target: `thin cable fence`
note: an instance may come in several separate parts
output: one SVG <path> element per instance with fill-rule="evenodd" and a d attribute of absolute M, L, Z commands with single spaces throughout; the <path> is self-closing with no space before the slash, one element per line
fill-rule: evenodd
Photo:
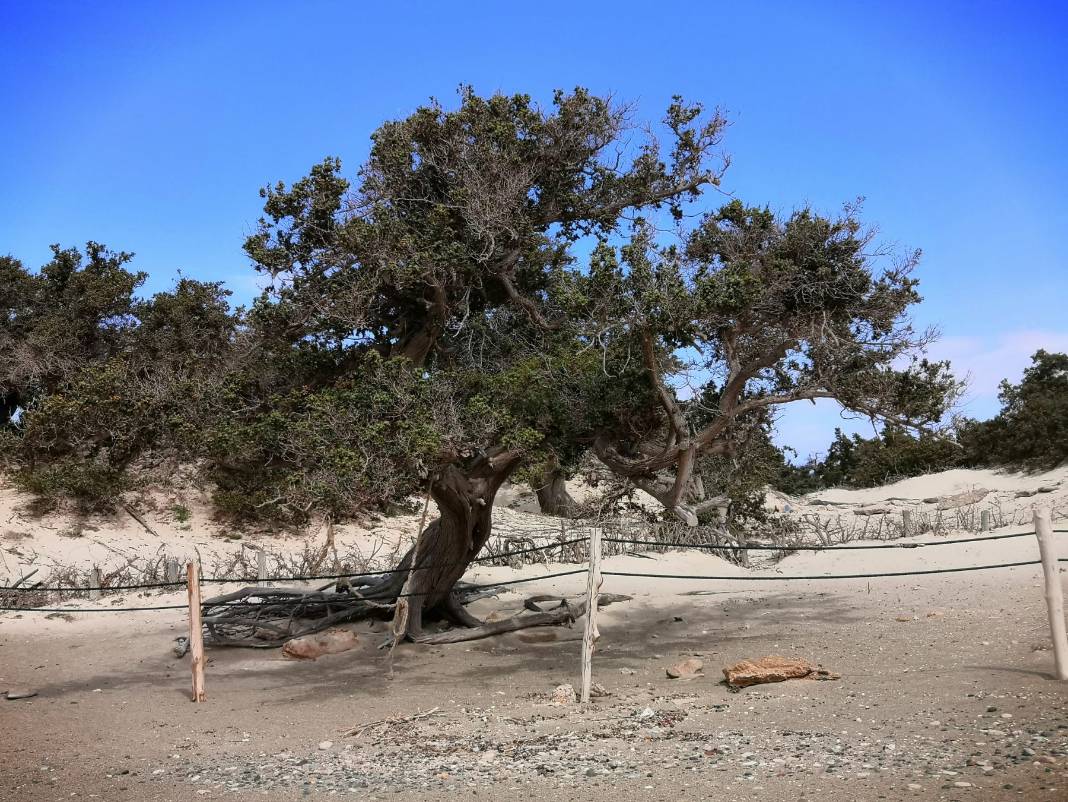
<path fill-rule="evenodd" d="M 325 574 L 298 574 L 285 576 L 255 577 L 204 577 L 200 579 L 200 584 L 234 584 L 244 582 L 271 582 L 308 581 L 376 577 L 450 566 L 427 566 L 403 567 L 368 571 Z M 188 585 L 184 579 L 175 581 L 110 585 L 90 588 L 73 586 L 44 586 L 38 583 L 24 587 L 12 586 L 0 586 L 0 593 L 7 592 L 23 593 L 38 592 L 66 593 L 113 592 L 132 590 L 145 590 L 182 587 Z M 574 538 L 561 544 L 553 544 L 549 546 L 535 547 L 500 553 L 493 553 L 476 559 L 463 565 L 473 565 L 506 560 L 513 557 L 573 544 L 579 542 L 581 538 Z"/>
<path fill-rule="evenodd" d="M 725 546 L 717 545 L 690 544 L 683 546 L 667 541 L 646 541 L 608 537 L 602 538 L 605 543 L 629 544 L 671 548 L 679 548 L 710 551 L 736 551 L 742 548 L 748 551 L 792 552 L 797 551 L 855 551 L 869 549 L 910 549 L 948 545 L 963 544 L 1035 536 L 1035 531 L 922 542 L 902 543 L 857 543 L 853 545 L 771 545 L 756 543 L 747 543 L 742 546 L 731 545 Z M 1053 530 L 1059 532 L 1068 530 Z"/>
<path fill-rule="evenodd" d="M 891 578 L 981 571 L 1041 565 L 1041 559 L 975 566 L 967 566 L 892 572 L 809 575 L 709 575 L 667 574 L 605 570 L 600 571 L 601 576 L 677 580 L 757 582 L 762 581 L 815 581 L 853 579 Z M 189 609 L 187 605 L 163 605 L 148 607 L 107 607 L 85 608 L 56 607 L 52 608 L 0 606 L 1 611 L 66 613 L 70 614 L 108 612 L 124 613 Z M 586 567 L 572 570 L 465 587 L 465 591 L 474 592 L 584 574 L 588 573 Z M 208 603 L 203 606 L 213 608 L 253 608 L 258 605 L 253 602 L 224 602 Z M 398 593 L 395 598 L 406 598 L 426 595 L 426 593 Z M 314 602 L 324 606 L 341 603 L 322 600 Z M 1057 563 L 1068 563 L 1068 558 L 1058 558 Z"/>
<path fill-rule="evenodd" d="M 662 540 L 602 536 L 602 543 L 608 544 L 605 556 L 610 556 L 614 546 L 617 553 L 632 553 L 625 546 L 637 546 L 643 550 L 664 551 L 675 549 L 689 549 L 718 552 L 759 550 L 784 553 L 795 551 L 854 551 L 867 549 L 920 548 L 981 542 L 1033 536 L 1033 531 L 910 543 L 860 543 L 853 545 L 773 545 L 753 543 L 727 544 L 694 542 L 694 537 Z M 613 571 L 602 571 L 604 576 L 727 581 L 772 581 L 838 579 L 860 579 L 950 573 L 1036 565 L 1038 560 L 989 565 L 893 572 L 800 576 L 769 575 L 684 575 Z M 549 543 L 519 549 L 496 551 L 490 546 L 490 553 L 469 563 L 507 565 L 511 559 L 532 554 L 561 553 L 574 563 L 588 562 L 588 541 L 586 537 L 556 537 Z M 180 588 L 188 584 L 183 579 L 166 582 L 136 583 L 95 587 L 43 586 L 39 583 L 20 587 L 16 585 L 0 586 L 0 593 L 18 596 L 49 593 L 79 594 Z M 416 566 L 412 567 L 328 574 L 296 574 L 268 579 L 219 577 L 201 578 L 200 583 L 234 584 L 249 581 L 266 582 L 311 581 L 379 577 L 442 566 Z M 164 610 L 185 609 L 186 605 L 169 605 L 133 608 L 77 608 L 0 605 L 0 610 L 36 612 L 96 612 Z M 470 587 L 471 591 L 514 585 L 583 573 L 585 569 L 579 569 Z M 613 522 L 587 522 L 583 528 L 609 528 Z M 628 522 L 614 530 L 634 531 Z M 516 540 L 506 536 L 498 540 L 497 545 Z M 552 533 L 567 533 L 566 525 Z M 1054 529 L 1059 533 L 1068 533 L 1067 529 Z"/>
<path fill-rule="evenodd" d="M 890 572 L 842 574 L 806 575 L 702 575 L 654 574 L 605 570 L 601 571 L 601 576 L 634 577 L 660 579 L 734 581 L 814 581 L 848 579 L 864 579 L 915 576 L 976 571 L 1041 565 L 1041 560 L 1034 560 L 975 566 L 970 566 Z M 1058 562 L 1068 562 L 1068 558 L 1062 558 Z"/>
<path fill-rule="evenodd" d="M 56 607 L 51 608 L 33 607 L 0 606 L 0 610 L 24 612 L 77 613 L 116 612 L 136 612 L 178 610 L 188 610 L 188 605 L 165 605 L 145 607 L 106 607 L 84 608 Z M 484 584 L 465 585 L 466 592 L 475 592 L 565 577 L 588 573 L 585 567 L 571 570 Z M 204 603 L 204 607 L 217 608 L 226 608 L 239 607 L 250 608 L 258 605 L 253 602 L 209 602 Z M 408 598 L 428 595 L 424 592 L 403 593 L 396 594 L 395 598 Z M 338 594 L 340 598 L 333 602 L 326 600 L 311 603 L 326 605 L 340 603 L 342 594 Z"/>

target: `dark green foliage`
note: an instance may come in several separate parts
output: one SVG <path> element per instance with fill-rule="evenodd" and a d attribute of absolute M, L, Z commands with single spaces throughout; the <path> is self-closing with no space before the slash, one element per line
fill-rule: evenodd
<path fill-rule="evenodd" d="M 59 388 L 90 361 L 105 360 L 116 353 L 124 333 L 130 324 L 134 290 L 144 281 L 144 274 L 130 272 L 125 267 L 131 258 L 131 254 L 110 252 L 104 246 L 91 242 L 86 247 L 85 257 L 76 249 L 63 249 L 52 245 L 53 259 L 33 275 L 11 257 L 0 258 L 0 426 L 5 425 L 20 408 L 27 408 L 39 398 Z"/>
<path fill-rule="evenodd" d="M 765 521 L 767 514 L 764 507 L 767 486 L 775 486 L 786 467 L 784 455 L 772 442 L 770 436 L 770 425 L 758 426 L 750 435 L 747 441 L 730 454 L 709 454 L 699 459 L 696 471 L 706 488 L 714 494 L 723 494 L 731 499 L 729 514 L 732 521 Z M 709 511 L 706 516 L 711 519 L 715 511 Z"/>
<path fill-rule="evenodd" d="M 907 432 L 897 427 L 887 426 L 879 437 L 865 440 L 855 436 L 853 440 L 853 453 L 850 457 L 850 462 L 839 462 L 825 478 L 830 485 L 837 476 L 854 487 L 866 487 L 884 484 L 904 478 L 945 470 L 960 464 L 962 456 L 961 448 L 950 437 L 925 431 L 918 434 Z"/>
<path fill-rule="evenodd" d="M 508 475 L 537 483 L 549 472 L 568 472 L 591 450 L 613 472 L 655 492 L 666 508 L 684 517 L 698 472 L 712 495 L 728 490 L 739 515 L 759 515 L 758 487 L 768 481 L 810 481 L 787 466 L 768 439 L 773 412 L 781 404 L 826 397 L 888 424 L 888 441 L 870 456 L 871 470 L 911 470 L 929 458 L 926 440 L 917 454 L 904 431 L 939 419 L 958 388 L 946 365 L 920 359 L 928 335 L 912 331 L 905 312 L 919 299 L 911 272 L 918 254 L 884 268 L 872 254 L 856 208 L 830 218 L 806 208 L 785 216 L 733 200 L 684 231 L 684 205 L 718 182 L 726 163 L 718 149 L 726 121 L 675 98 L 657 127 L 631 127 L 627 110 L 582 89 L 557 93 L 547 108 L 522 95 L 483 97 L 464 87 L 455 109 L 432 103 L 375 131 L 369 159 L 350 179 L 334 157 L 314 166 L 306 178 L 262 190 L 264 215 L 244 250 L 272 284 L 247 313 L 230 311 L 223 288 L 182 278 L 173 291 L 143 301 L 133 295 L 143 276 L 126 269 L 130 257 L 90 243 L 86 255 L 62 250 L 36 275 L 12 260 L 0 260 L 0 426 L 15 440 L 25 486 L 102 505 L 128 485 L 132 467 L 148 453 L 198 460 L 217 487 L 220 509 L 238 516 L 299 522 L 313 513 L 346 516 L 389 505 L 448 477 L 438 489 L 492 504 L 486 488 Z M 576 243 L 586 236 L 597 241 L 588 265 L 577 263 Z M 671 245 L 659 225 L 669 216 L 681 229 Z"/>
<path fill-rule="evenodd" d="M 872 487 L 905 478 L 948 469 L 962 464 L 963 454 L 961 447 L 946 433 L 929 431 L 911 432 L 899 426 L 886 425 L 880 435 L 865 439 L 859 435 L 847 436 L 838 428 L 823 460 L 811 460 L 804 465 L 791 467 L 781 474 L 774 485 L 785 492 L 804 493 L 835 486 Z"/>
<path fill-rule="evenodd" d="M 339 517 L 354 515 L 423 490 L 426 476 L 438 453 L 447 446 L 440 433 L 455 424 L 447 398 L 407 362 L 382 360 L 372 353 L 354 367 L 351 377 L 317 390 L 296 390 L 264 400 L 263 406 L 247 408 L 242 414 L 220 415 L 204 434 L 204 453 L 209 459 L 209 475 L 217 484 L 216 502 L 222 512 L 240 517 L 301 522 L 313 510 Z M 224 389 L 221 406 L 235 406 L 242 402 L 232 387 Z"/>
<path fill-rule="evenodd" d="M 1020 384 L 1014 385 L 1002 380 L 999 396 L 1003 410 L 994 418 L 986 422 L 966 421 L 960 425 L 959 438 L 971 465 L 1009 465 L 1033 469 L 1053 468 L 1068 459 L 1068 354 L 1039 351 L 1032 356 L 1032 365 L 1026 370 Z"/>
<path fill-rule="evenodd" d="M 137 484 L 129 469 L 147 451 L 191 456 L 196 434 L 208 420 L 214 388 L 226 370 L 228 355 L 233 351 L 237 320 L 226 305 L 227 292 L 218 285 L 181 279 L 173 290 L 142 301 L 132 295 L 144 276 L 125 269 L 129 254 L 114 254 L 91 242 L 84 261 L 77 251 L 54 248 L 55 259 L 33 275 L 7 262 L 19 282 L 21 298 L 28 299 L 17 315 L 9 315 L 5 341 L 7 353 L 0 372 L 20 417 L 17 426 L 9 419 L 7 436 L 16 462 L 16 479 L 26 488 L 45 497 L 70 496 L 85 508 L 96 509 L 112 506 L 122 491 Z"/>

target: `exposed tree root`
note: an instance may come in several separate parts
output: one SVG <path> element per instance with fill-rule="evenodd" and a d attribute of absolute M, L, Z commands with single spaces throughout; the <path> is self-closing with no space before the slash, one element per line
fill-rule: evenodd
<path fill-rule="evenodd" d="M 529 610 L 532 606 L 539 611 L 530 615 L 522 614 L 497 621 L 485 623 L 478 627 L 452 630 L 420 638 L 416 642 L 433 645 L 471 641 L 528 628 L 571 624 L 586 613 L 586 601 L 582 600 L 572 604 L 563 598 L 559 598 L 560 603 L 555 609 L 544 611 L 529 599 L 524 604 Z M 599 598 L 598 608 L 613 603 L 628 600 L 632 597 L 616 594 L 604 594 Z M 536 597 L 544 601 L 551 597 Z"/>
<path fill-rule="evenodd" d="M 318 590 L 271 587 L 248 587 L 206 600 L 203 605 L 203 618 L 211 645 L 257 648 L 278 648 L 288 640 L 321 631 L 339 624 L 370 618 L 387 619 L 393 616 L 397 598 L 389 599 L 389 587 L 397 584 L 389 577 L 377 577 L 367 585 L 343 587 L 339 592 L 334 584 Z M 482 622 L 467 611 L 465 605 L 498 592 L 492 588 L 479 588 L 461 583 L 441 608 L 442 613 L 458 627 L 435 635 L 406 629 L 406 638 L 421 644 L 442 644 L 475 640 L 527 628 L 570 624 L 585 613 L 585 601 L 571 602 L 560 596 L 533 596 L 524 601 L 524 607 L 533 614 L 523 613 L 500 621 Z M 604 594 L 600 597 L 600 606 L 627 600 L 628 596 Z M 557 607 L 546 610 L 538 602 L 557 601 Z M 392 645 L 393 636 L 383 646 Z"/>

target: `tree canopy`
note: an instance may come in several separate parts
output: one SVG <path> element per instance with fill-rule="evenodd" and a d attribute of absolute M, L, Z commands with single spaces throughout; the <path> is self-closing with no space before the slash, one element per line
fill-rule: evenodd
<path fill-rule="evenodd" d="M 709 499 L 700 477 L 713 459 L 730 459 L 766 438 L 775 408 L 830 397 L 851 410 L 906 430 L 936 422 L 959 390 L 946 365 L 922 358 L 930 333 L 913 330 L 907 310 L 920 299 L 913 271 L 920 254 L 895 255 L 877 250 L 855 204 L 830 217 L 806 207 L 785 215 L 722 196 L 724 116 L 676 97 L 657 124 L 637 124 L 631 108 L 576 88 L 543 107 L 524 95 L 483 97 L 463 87 L 455 109 L 433 102 L 374 132 L 368 159 L 350 179 L 337 158 L 322 160 L 304 179 L 263 189 L 264 214 L 244 250 L 271 284 L 249 310 L 229 310 L 223 287 L 180 279 L 174 290 L 143 301 L 133 295 L 144 275 L 127 271 L 129 257 L 90 243 L 86 254 L 56 249 L 54 261 L 32 276 L 10 258 L 0 263 L 6 279 L 0 330 L 2 425 L 20 410 L 19 445 L 39 490 L 57 481 L 88 498 L 86 465 L 114 491 L 130 463 L 155 448 L 199 459 L 217 487 L 220 508 L 233 514 L 300 520 L 314 514 L 342 516 L 429 491 L 440 512 L 400 564 L 421 570 L 394 575 L 372 594 L 385 603 L 416 597 L 399 632 L 418 636 L 422 611 L 434 609 L 470 624 L 450 590 L 489 537 L 495 492 L 509 477 L 543 485 L 572 470 L 584 453 L 663 502 L 666 512 L 693 524 Z"/>

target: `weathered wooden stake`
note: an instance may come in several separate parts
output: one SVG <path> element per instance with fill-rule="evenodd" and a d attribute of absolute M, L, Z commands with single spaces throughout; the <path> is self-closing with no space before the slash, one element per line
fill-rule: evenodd
<path fill-rule="evenodd" d="M 174 558 L 167 558 L 164 563 L 164 581 L 167 583 L 176 583 L 179 581 L 180 567 L 180 563 L 178 559 Z"/>
<path fill-rule="evenodd" d="M 1060 578 L 1056 544 L 1049 509 L 1035 508 L 1033 519 L 1038 541 L 1045 582 L 1045 597 L 1052 638 L 1056 676 L 1060 680 L 1068 680 L 1068 633 L 1066 633 L 1062 590 Z"/>
<path fill-rule="evenodd" d="M 591 531 L 590 544 L 588 582 L 586 598 L 587 612 L 584 634 L 582 656 L 582 676 L 580 702 L 589 703 L 592 681 L 592 659 L 595 643 L 599 636 L 597 621 L 599 594 L 601 582 L 600 564 L 601 552 L 601 529 L 595 526 Z"/>
<path fill-rule="evenodd" d="M 191 658 L 192 680 L 192 701 L 200 703 L 206 700 L 204 670 L 204 649 L 202 633 L 201 600 L 198 564 L 194 561 L 189 561 L 187 565 L 187 583 L 189 607 L 189 643 Z"/>
<path fill-rule="evenodd" d="M 981 516 L 980 531 L 987 531 L 991 529 L 991 512 L 985 509 L 981 511 Z"/>
<path fill-rule="evenodd" d="M 257 554 L 257 564 L 258 584 L 261 586 L 266 586 L 270 584 L 267 580 L 267 569 L 266 554 L 261 548 Z"/>
<path fill-rule="evenodd" d="M 102 572 L 98 567 L 94 567 L 90 572 L 89 587 L 89 592 L 88 596 L 90 600 L 98 600 L 101 596 Z"/>
<path fill-rule="evenodd" d="M 911 522 L 912 511 L 905 508 L 902 512 L 902 518 L 903 536 L 908 537 L 912 531 Z"/>

